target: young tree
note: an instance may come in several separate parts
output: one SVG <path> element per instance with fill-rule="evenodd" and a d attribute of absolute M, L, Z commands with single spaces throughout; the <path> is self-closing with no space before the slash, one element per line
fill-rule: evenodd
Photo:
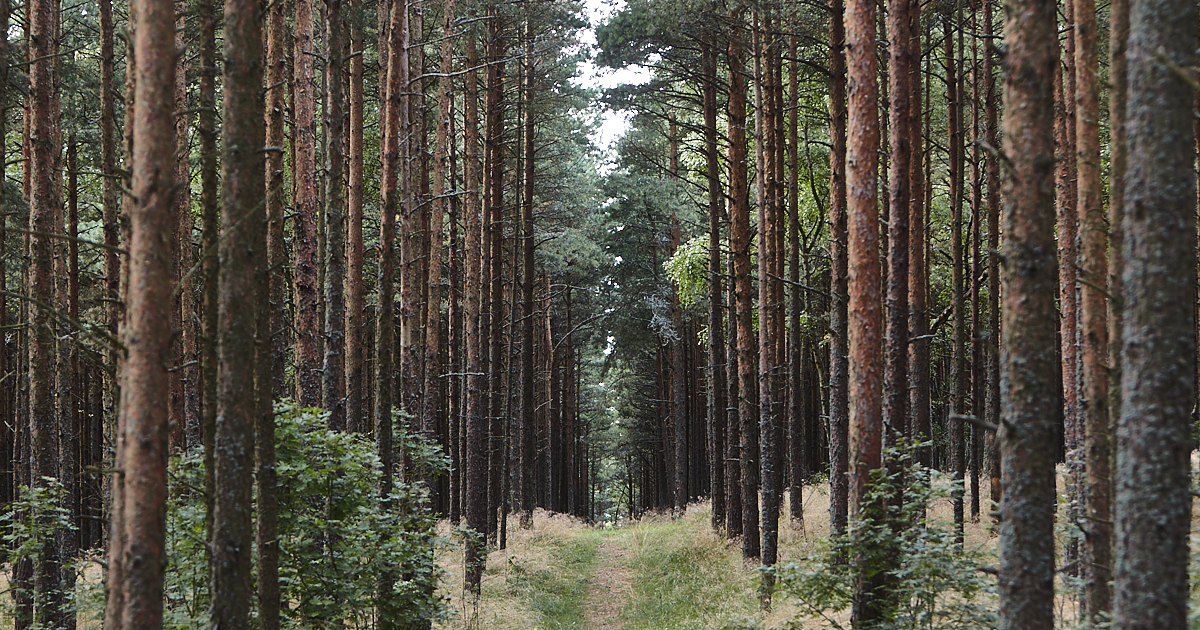
<path fill-rule="evenodd" d="M 1011 168 L 1002 186 L 1005 221 L 1001 379 L 1002 413 L 999 435 L 1004 493 L 1000 511 L 1000 629 L 1048 630 L 1053 627 L 1055 419 L 1060 390 L 1053 381 L 1055 332 L 1053 291 L 1055 279 L 1053 185 L 1054 151 L 1052 121 L 1054 67 L 1057 59 L 1055 4 L 1046 0 L 1006 0 L 1005 44 L 1006 50 L 1004 143 Z"/>
<path fill-rule="evenodd" d="M 1185 628 L 1188 624 L 1188 538 L 1191 499 L 1189 489 L 1190 415 L 1194 400 L 1195 342 L 1193 320 L 1195 207 L 1194 140 L 1192 135 L 1193 95 L 1180 70 L 1196 63 L 1196 4 L 1177 0 L 1141 0 L 1131 3 L 1128 49 L 1128 170 L 1125 176 L 1124 324 L 1121 416 L 1117 427 L 1116 508 L 1116 562 L 1114 580 L 1114 628 Z"/>

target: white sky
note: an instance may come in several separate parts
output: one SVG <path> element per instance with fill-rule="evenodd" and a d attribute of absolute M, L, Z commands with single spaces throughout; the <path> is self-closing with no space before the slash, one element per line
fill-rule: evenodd
<path fill-rule="evenodd" d="M 583 87 L 609 88 L 625 84 L 640 84 L 649 81 L 651 74 L 650 69 L 640 66 L 636 66 L 617 69 L 601 68 L 589 60 L 578 65 L 581 75 L 574 80 Z M 614 111 L 606 108 L 599 112 L 601 123 L 599 131 L 591 137 L 603 150 L 610 149 L 625 131 L 631 116 L 629 112 Z M 624 0 L 583 0 L 585 15 L 591 26 L 581 32 L 581 40 L 584 45 L 594 49 L 596 42 L 594 27 L 602 22 L 610 15 L 625 6 Z"/>

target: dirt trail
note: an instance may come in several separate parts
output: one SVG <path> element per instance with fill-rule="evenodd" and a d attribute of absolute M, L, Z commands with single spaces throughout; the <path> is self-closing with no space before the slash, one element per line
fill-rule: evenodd
<path fill-rule="evenodd" d="M 586 616 L 589 628 L 596 630 L 618 630 L 622 628 L 619 618 L 629 594 L 632 576 L 626 565 L 626 552 L 623 548 L 611 541 L 602 541 L 598 548 L 598 559 L 597 568 L 591 579 L 587 601 Z"/>

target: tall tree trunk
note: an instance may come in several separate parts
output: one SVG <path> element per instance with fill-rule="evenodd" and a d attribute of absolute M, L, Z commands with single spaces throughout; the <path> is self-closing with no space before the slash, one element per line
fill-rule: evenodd
<path fill-rule="evenodd" d="M 923 140 L 921 65 L 921 26 L 919 5 L 911 4 L 908 18 L 913 22 L 909 27 L 911 36 L 907 43 L 916 65 L 909 82 L 911 117 L 909 124 L 910 146 L 909 264 L 908 296 L 909 308 L 908 332 L 910 339 L 908 354 L 909 404 L 908 435 L 920 444 L 931 442 L 930 419 L 930 373 L 929 305 L 928 300 L 929 282 L 928 261 L 925 254 L 927 242 L 925 194 L 926 183 L 923 159 Z M 917 452 L 917 461 L 924 466 L 932 465 L 932 446 L 923 446 Z"/>
<path fill-rule="evenodd" d="M 988 308 L 987 393 L 985 421 L 999 426 L 1001 401 L 1000 390 L 1000 290 L 999 251 L 1000 237 L 999 220 L 1001 199 L 999 137 L 997 103 L 998 97 L 994 72 L 994 52 L 991 46 L 986 46 L 983 64 L 985 79 L 987 83 L 985 104 L 986 140 L 994 153 L 989 155 L 986 162 L 988 241 Z M 998 507 L 1001 500 L 1000 458 L 998 448 L 999 443 L 996 433 L 989 431 L 985 436 L 985 459 L 989 481 L 991 501 Z M 994 27 L 991 0 L 983 0 L 984 20 L 984 34 L 990 39 L 994 32 Z"/>
<path fill-rule="evenodd" d="M 266 253 L 269 270 L 269 318 L 272 384 L 267 393 L 271 399 L 286 397 L 285 366 L 287 351 L 286 292 L 286 277 L 283 270 L 286 265 L 286 253 L 284 240 L 285 174 L 285 85 L 287 81 L 286 45 L 286 2 L 274 2 L 269 5 L 266 17 L 266 82 L 267 86 L 265 111 L 266 143 Z"/>
<path fill-rule="evenodd" d="M 212 544 L 213 553 L 211 625 L 219 628 L 248 626 L 251 577 L 252 502 L 251 497 L 256 419 L 263 414 L 255 389 L 255 339 L 257 324 L 256 302 L 246 303 L 246 296 L 255 295 L 257 282 L 256 257 L 262 255 L 258 240 L 265 217 L 264 207 L 265 177 L 263 156 L 264 128 L 262 93 L 262 36 L 257 4 L 251 5 L 252 0 L 227 0 L 224 11 L 224 118 L 222 157 L 222 197 L 218 315 L 220 322 L 218 345 L 217 424 L 214 443 L 215 485 Z"/>
<path fill-rule="evenodd" d="M 204 455 L 204 485 L 206 500 L 206 542 L 211 542 L 212 530 L 215 462 L 215 436 L 217 411 L 218 275 L 219 268 L 217 250 L 220 228 L 219 223 L 218 132 L 216 102 L 216 78 L 218 73 L 215 38 L 218 8 L 214 0 L 202 0 L 197 8 L 200 21 L 200 65 L 198 133 L 200 137 L 201 203 L 202 232 L 201 236 L 202 270 L 204 280 L 202 301 L 203 343 L 201 350 L 201 405 L 200 432 Z"/>
<path fill-rule="evenodd" d="M 955 36 L 950 18 L 946 17 L 942 23 L 945 42 L 948 115 L 949 178 L 951 203 L 952 297 L 953 302 L 952 353 L 950 375 L 950 415 L 968 415 L 967 400 L 969 384 L 965 288 L 964 283 L 965 256 L 962 239 L 963 165 L 961 125 L 960 80 L 954 42 Z M 957 543 L 962 544 L 964 515 L 963 484 L 965 470 L 964 423 L 952 418 L 947 420 L 950 466 L 954 481 L 952 490 L 953 514 Z M 962 0 L 958 0 L 957 15 L 961 15 Z"/>
<path fill-rule="evenodd" d="M 114 589 L 117 601 L 114 627 L 133 628 L 162 627 L 165 524 L 162 518 L 167 496 L 167 421 L 168 367 L 162 359 L 169 351 L 171 336 L 171 283 L 169 263 L 174 179 L 173 93 L 175 69 L 174 4 L 164 1 L 136 3 L 137 35 L 134 47 L 137 107 L 133 117 L 132 194 L 135 201 L 130 207 L 129 280 L 126 298 L 128 315 L 124 340 L 127 351 L 122 374 L 120 435 L 123 499 L 119 505 L 122 514 L 113 521 L 114 538 L 120 540 L 120 585 Z M 44 120 L 34 109 L 35 122 Z"/>
<path fill-rule="evenodd" d="M 1111 442 L 1109 426 L 1107 373 L 1108 361 L 1106 231 L 1100 166 L 1099 99 L 1096 10 L 1094 0 L 1074 0 L 1076 13 L 1075 29 L 1076 103 L 1077 208 L 1081 235 L 1080 268 L 1083 410 L 1087 487 L 1085 498 L 1087 533 L 1084 537 L 1085 618 L 1091 626 L 1111 611 L 1111 561 L 1110 456 Z"/>
<path fill-rule="evenodd" d="M 830 40 L 830 118 L 832 147 L 830 153 L 830 213 L 831 235 L 830 240 L 831 270 L 830 291 L 831 295 L 830 322 L 831 335 L 829 365 L 829 391 L 830 536 L 835 539 L 845 533 L 849 507 L 848 393 L 849 385 L 848 310 L 848 263 L 847 252 L 848 230 L 846 177 L 847 101 L 846 39 L 843 0 L 830 0 L 829 36 Z"/>
<path fill-rule="evenodd" d="M 719 170 L 717 111 L 717 54 L 711 43 L 705 43 L 702 49 L 704 80 L 702 88 L 709 224 L 708 247 L 709 301 L 708 326 L 708 419 L 710 439 L 710 489 L 712 504 L 712 526 L 715 531 L 725 530 L 728 535 L 726 499 L 726 475 L 729 474 L 725 455 L 727 424 L 726 341 L 724 333 L 721 237 L 721 217 L 724 212 L 724 197 Z"/>
<path fill-rule="evenodd" d="M 759 389 L 760 465 L 762 486 L 761 553 L 763 566 L 773 566 L 777 560 L 778 528 L 781 487 L 778 435 L 780 393 L 778 373 L 779 359 L 778 345 L 783 303 L 778 294 L 781 254 L 777 237 L 781 231 L 779 197 L 780 183 L 777 178 L 776 159 L 780 146 L 776 122 L 777 118 L 775 69 L 778 52 L 774 30 L 774 21 L 768 13 L 759 31 L 759 38 L 756 91 L 756 122 L 761 121 L 758 145 L 762 147 L 760 157 L 758 243 L 759 335 L 758 385 Z M 766 574 L 760 595 L 762 606 L 769 607 L 773 578 Z"/>
<path fill-rule="evenodd" d="M 174 344 L 173 368 L 169 374 L 169 402 L 170 442 L 172 453 L 186 449 L 186 437 L 191 418 L 188 414 L 187 388 L 194 358 L 188 354 L 194 344 L 192 322 L 186 317 L 192 306 L 190 278 L 183 277 L 191 267 L 191 220 L 189 114 L 187 103 L 186 7 L 184 0 L 175 0 L 175 46 L 178 53 L 174 92 L 174 127 L 176 147 L 174 162 L 176 166 L 176 186 L 174 208 L 176 231 L 175 239 L 172 243 L 172 284 L 176 286 L 176 303 L 173 310 L 173 328 L 178 336 Z"/>
<path fill-rule="evenodd" d="M 314 41 L 313 0 L 295 0 L 294 105 L 294 121 L 293 142 L 295 158 L 292 164 L 295 190 L 292 247 L 293 262 L 296 396 L 297 402 L 304 407 L 315 407 L 321 405 L 321 378 L 322 352 L 318 313 L 321 294 L 319 283 L 320 261 L 318 257 L 318 211 L 316 149 L 318 140 L 315 113 L 314 62 L 317 52 Z"/>
<path fill-rule="evenodd" d="M 464 100 L 464 197 L 463 204 L 465 241 L 463 249 L 465 258 L 464 303 L 464 320 L 466 389 L 464 393 L 465 421 L 465 475 L 463 479 L 468 538 L 464 547 L 465 589 L 478 597 L 486 559 L 484 552 L 487 523 L 487 461 L 485 416 L 486 410 L 486 381 L 483 374 L 480 341 L 480 284 L 482 267 L 481 218 L 479 157 L 478 153 L 479 137 L 478 91 L 476 66 L 479 62 L 475 34 L 469 31 L 466 37 L 466 68 Z"/>
<path fill-rule="evenodd" d="M 28 4 L 29 44 L 29 90 L 28 105 L 30 154 L 29 263 L 28 294 L 33 303 L 29 310 L 29 385 L 31 486 L 45 488 L 49 479 L 59 479 L 57 440 L 59 417 L 55 395 L 56 338 L 54 257 L 56 249 L 56 219 L 62 204 L 60 170 L 60 112 L 57 106 L 58 72 L 57 64 L 59 3 L 55 0 L 33 0 Z M 60 584 L 62 577 L 60 550 L 55 535 L 39 539 L 33 578 L 35 624 L 48 627 L 56 625 L 60 620 L 64 604 Z M 54 530 L 52 515 L 48 510 L 34 516 L 43 532 Z M 140 41 L 139 55 L 157 53 L 162 42 Z M 135 505 L 147 500 L 135 487 L 130 495 Z M 131 577 L 147 579 L 152 586 L 155 576 L 151 573 Z M 162 191 L 166 203 L 170 204 L 169 185 Z M 146 173 L 141 173 L 143 187 L 151 183 Z M 146 29 L 154 34 L 148 40 L 159 34 L 149 24 Z M 145 465 L 141 460 L 133 460 L 131 466 Z M 132 478 L 140 479 L 139 468 Z M 159 419 L 147 410 L 153 420 Z M 141 549 L 136 540 L 134 549 Z"/>
<path fill-rule="evenodd" d="M 846 3 L 845 20 L 847 45 L 849 138 L 846 160 L 846 179 L 848 210 L 848 283 L 849 386 L 848 390 L 850 471 L 849 505 L 855 520 L 878 519 L 882 517 L 882 506 L 868 498 L 872 472 L 881 467 L 883 359 L 881 341 L 883 324 L 879 256 L 880 252 L 877 198 L 879 131 L 875 22 L 876 6 L 872 0 L 851 0 Z M 882 575 L 871 572 L 866 550 L 861 550 L 856 561 L 857 581 L 853 604 L 852 620 L 856 627 L 867 627 L 882 618 L 884 599 Z"/>
<path fill-rule="evenodd" d="M 805 334 L 801 331 L 804 297 L 800 284 L 801 254 L 799 200 L 799 135 L 798 131 L 799 75 L 799 49 L 795 22 L 789 25 L 790 34 L 788 40 L 789 69 L 787 138 L 789 170 L 786 186 L 788 205 L 787 231 L 789 296 L 788 301 L 788 343 L 787 358 L 789 382 L 788 419 L 789 504 L 791 521 L 802 531 L 804 526 L 803 499 L 803 481 L 809 467 L 805 455 L 809 445 L 805 430 L 810 420 L 805 410 L 806 362 L 805 355 L 806 343 Z"/>
<path fill-rule="evenodd" d="M 883 442 L 894 448 L 906 433 L 910 390 L 908 373 L 910 296 L 909 275 L 911 201 L 913 197 L 912 178 L 914 154 L 918 154 L 920 144 L 913 145 L 914 99 L 910 77 L 918 72 L 919 46 L 915 52 L 910 40 L 920 36 L 912 30 L 914 22 L 910 14 L 919 11 L 919 4 L 909 0 L 889 0 L 887 14 L 890 95 L 889 128 L 890 168 L 892 173 L 889 179 L 888 264 L 885 317 L 884 363 Z"/>
<path fill-rule="evenodd" d="M 1108 225 L 1109 248 L 1108 269 L 1108 343 L 1108 401 L 1110 422 L 1114 429 L 1121 414 L 1121 407 L 1123 302 L 1124 238 L 1124 197 L 1128 150 L 1127 146 L 1126 123 L 1128 73 L 1127 50 L 1129 34 L 1130 0 L 1115 0 L 1110 4 L 1109 113 L 1109 202 Z"/>
<path fill-rule="evenodd" d="M 363 39 L 362 28 L 355 20 L 350 26 L 349 113 L 349 126 L 346 244 L 346 310 L 344 322 L 345 340 L 345 424 L 347 432 L 365 433 L 367 412 L 365 405 L 365 374 L 364 347 L 365 338 L 362 328 L 364 323 L 365 291 L 363 280 L 364 249 L 363 238 L 363 177 L 364 155 Z M 356 3 L 352 8 L 357 9 L 360 5 Z"/>
<path fill-rule="evenodd" d="M 731 16 L 735 31 L 731 34 L 728 52 L 730 83 L 729 108 L 731 227 L 730 245 L 734 267 L 734 289 L 736 297 L 739 410 L 738 414 L 741 427 L 740 458 L 743 555 L 746 560 L 758 558 L 760 554 L 758 489 L 759 483 L 759 439 L 756 370 L 757 364 L 751 326 L 753 305 L 750 272 L 749 199 L 747 176 L 746 109 L 746 88 L 743 44 L 739 30 L 744 21 L 744 15 L 736 10 Z"/>
<path fill-rule="evenodd" d="M 253 268 L 255 295 L 268 297 L 266 303 L 259 302 L 255 312 L 255 339 L 254 374 L 255 392 L 254 425 L 255 535 L 258 624 L 260 630 L 279 630 L 280 612 L 278 511 L 274 403 L 276 396 L 284 397 L 283 374 L 283 358 L 278 352 L 275 338 L 283 324 L 283 299 L 285 278 L 275 263 L 283 266 L 282 237 L 283 207 L 283 80 L 285 73 L 282 57 L 285 16 L 283 2 L 267 9 L 265 42 L 267 90 L 264 95 L 269 104 L 254 98 L 251 109 L 262 112 L 262 126 L 251 130 L 256 137 L 265 141 L 263 167 L 251 162 L 255 179 L 262 177 L 264 211 L 259 220 L 251 220 L 248 226 Z M 261 79 L 263 70 L 257 69 L 252 72 Z"/>
<path fill-rule="evenodd" d="M 487 252 L 484 264 L 488 266 L 487 280 L 481 288 L 488 304 L 479 324 L 488 337 L 487 384 L 489 428 L 488 449 L 488 489 L 487 532 L 489 541 L 496 541 L 501 500 L 500 483 L 504 468 L 503 415 L 501 411 L 503 360 L 503 214 L 504 165 L 503 144 L 504 120 L 504 53 L 505 45 L 498 5 L 489 4 L 485 106 L 486 114 L 485 158 L 486 168 L 484 186 L 486 191 L 484 236 L 489 242 L 484 245 Z"/>
<path fill-rule="evenodd" d="M 1001 381 L 1003 411 L 999 435 L 1004 496 L 1001 506 L 1000 539 L 999 628 L 1033 630 L 1053 628 L 1054 537 L 1056 412 L 1060 400 L 1054 378 L 1055 314 L 1053 292 L 1055 274 L 1053 188 L 1054 149 L 1052 128 L 1054 67 L 1057 59 L 1055 5 L 1045 0 L 1006 0 L 1005 42 L 1007 51 L 1004 98 L 1004 144 L 1012 166 L 1002 186 L 1005 220 Z"/>
<path fill-rule="evenodd" d="M 407 118 L 402 79 L 407 70 L 403 39 L 407 25 L 407 3 L 403 0 L 393 0 L 387 14 L 386 27 L 387 56 L 386 69 L 381 68 L 382 79 L 384 133 L 382 151 L 380 226 L 377 272 L 378 312 L 375 330 L 375 392 L 373 425 L 377 451 L 382 467 L 379 490 L 380 504 L 386 508 L 391 506 L 394 469 L 393 408 L 394 404 L 395 256 L 396 222 L 402 196 L 399 177 L 403 169 L 402 163 L 408 157 L 401 152 L 402 141 L 400 134 Z M 385 601 L 392 590 L 395 576 L 388 572 L 378 577 L 377 598 Z M 386 606 L 380 605 L 382 628 L 393 628 Z"/>
<path fill-rule="evenodd" d="M 1114 628 L 1185 628 L 1188 624 L 1188 543 L 1191 500 L 1189 489 L 1190 414 L 1195 398 L 1195 330 L 1193 318 L 1195 213 L 1194 138 L 1192 134 L 1193 94 L 1177 72 L 1196 63 L 1196 4 L 1174 0 L 1138 1 L 1131 4 L 1128 50 L 1128 170 L 1125 175 L 1124 332 L 1121 415 L 1117 427 L 1116 512 L 1116 563 L 1114 579 Z"/>
<path fill-rule="evenodd" d="M 523 530 L 532 528 L 534 507 L 533 474 L 536 455 L 534 433 L 536 416 L 534 344 L 535 308 L 534 296 L 535 274 L 535 241 L 533 207 L 534 179 L 536 174 L 535 151 L 535 119 L 533 109 L 534 87 L 534 61 L 528 49 L 533 45 L 532 4 L 530 0 L 523 2 L 524 16 L 524 45 L 526 50 L 523 69 L 524 111 L 522 146 L 524 172 L 522 181 L 523 187 L 521 214 L 523 236 L 521 286 L 523 307 L 521 329 L 521 414 L 519 436 L 519 450 L 520 456 L 518 492 L 520 504 L 520 524 Z M 453 97 L 446 93 L 447 101 Z"/>
<path fill-rule="evenodd" d="M 344 51 L 342 12 L 342 0 L 328 0 L 326 20 L 326 44 L 328 51 L 325 86 L 327 99 L 327 141 L 326 152 L 327 176 L 325 218 L 326 235 L 324 297 L 325 310 L 324 357 L 322 380 L 322 405 L 329 414 L 328 423 L 331 429 L 345 430 L 345 305 L 346 245 L 343 185 L 344 161 L 344 100 L 342 74 Z"/>

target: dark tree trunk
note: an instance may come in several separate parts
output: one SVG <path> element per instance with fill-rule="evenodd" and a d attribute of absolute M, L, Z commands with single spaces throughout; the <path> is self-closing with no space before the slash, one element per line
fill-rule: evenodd
<path fill-rule="evenodd" d="M 1128 170 L 1125 176 L 1125 250 L 1124 332 L 1121 415 L 1118 422 L 1116 485 L 1116 565 L 1114 586 L 1114 628 L 1187 628 L 1188 575 L 1190 414 L 1195 398 L 1195 326 L 1193 319 L 1195 216 L 1194 138 L 1191 132 L 1194 94 L 1173 69 L 1192 67 L 1196 60 L 1196 4 L 1172 0 L 1134 2 L 1131 7 L 1128 49 Z"/>
<path fill-rule="evenodd" d="M 1074 0 L 1076 12 L 1075 29 L 1076 105 L 1077 207 L 1081 236 L 1080 265 L 1081 322 L 1083 395 L 1082 402 L 1087 489 L 1085 496 L 1086 534 L 1083 539 L 1085 619 L 1092 625 L 1111 611 L 1111 511 L 1110 458 L 1111 440 L 1109 426 L 1107 369 L 1109 359 L 1106 297 L 1107 269 L 1106 251 L 1107 241 L 1100 165 L 1099 100 L 1096 9 L 1094 0 Z"/>
<path fill-rule="evenodd" d="M 830 169 L 831 279 L 829 387 L 830 537 L 837 538 L 845 532 L 849 507 L 848 392 L 849 385 L 848 342 L 848 263 L 847 252 L 848 230 L 846 177 L 847 83 L 846 52 L 843 0 L 830 0 L 830 114 L 831 136 Z"/>
<path fill-rule="evenodd" d="M 789 68 L 787 142 L 789 169 L 786 187 L 788 203 L 787 235 L 788 249 L 788 345 L 787 354 L 789 399 L 787 416 L 788 444 L 789 509 L 791 522 L 800 529 L 804 529 L 803 496 L 803 482 L 809 466 L 805 455 L 809 441 L 805 429 L 810 420 L 805 405 L 807 379 L 805 353 L 807 342 L 802 327 L 804 295 L 800 286 L 801 254 L 799 200 L 799 136 L 798 132 L 799 74 L 799 54 L 798 39 L 793 22 L 788 42 Z"/>
<path fill-rule="evenodd" d="M 265 218 L 264 205 L 265 179 L 263 155 L 264 127 L 262 92 L 262 35 L 257 3 L 227 0 L 224 11 L 224 118 L 222 157 L 222 198 L 218 314 L 219 324 L 218 343 L 217 423 L 214 442 L 215 486 L 212 543 L 211 624 L 218 628 L 240 628 L 249 625 L 249 594 L 251 587 L 252 502 L 251 497 L 256 418 L 263 414 L 255 390 L 255 338 L 258 319 L 255 301 L 247 303 L 246 296 L 255 295 L 257 282 L 256 257 L 263 254 L 258 240 Z"/>
<path fill-rule="evenodd" d="M 464 321 L 463 325 L 466 350 L 466 390 L 464 394 L 465 420 L 465 450 L 464 503 L 469 537 L 464 546 L 465 589 L 478 597 L 486 559 L 484 551 L 487 522 L 487 482 L 486 405 L 486 381 L 484 377 L 480 344 L 481 237 L 481 206 L 478 192 L 480 181 L 478 148 L 479 137 L 477 69 L 478 56 L 474 33 L 468 32 L 466 39 L 466 68 L 464 106 L 464 179 L 465 191 L 463 203 L 465 242 Z"/>
<path fill-rule="evenodd" d="M 523 191 L 521 211 L 522 234 L 522 273 L 521 374 L 521 412 L 519 436 L 519 451 L 520 455 L 518 492 L 520 512 L 520 522 L 522 529 L 532 528 L 534 503 L 533 472 L 536 457 L 534 434 L 536 416 L 534 344 L 535 308 L 534 296 L 535 274 L 535 241 L 533 209 L 535 166 L 535 120 L 532 108 L 534 93 L 534 62 L 527 49 L 523 67 L 524 112 L 522 145 L 524 173 L 522 177 Z M 532 2 L 525 0 L 524 5 L 525 18 L 524 29 L 524 46 L 533 46 L 532 23 Z"/>
<path fill-rule="evenodd" d="M 759 438 L 756 371 L 757 363 L 751 326 L 753 305 L 750 271 L 749 197 L 747 177 L 746 106 L 746 91 L 744 53 L 740 32 L 743 15 L 736 11 L 731 17 L 735 30 L 731 36 L 728 53 L 730 81 L 729 108 L 731 223 L 731 246 L 734 269 L 733 279 L 736 298 L 739 408 L 738 414 L 741 427 L 740 445 L 743 557 L 748 560 L 758 558 L 760 554 L 758 489 L 759 483 Z"/>
<path fill-rule="evenodd" d="M 969 383 L 965 287 L 964 282 L 965 253 L 962 240 L 963 222 L 963 159 L 961 125 L 960 81 L 951 19 L 947 16 L 942 23 L 945 40 L 948 119 L 949 172 L 951 205 L 951 236 L 953 322 L 952 327 L 952 353 L 950 375 L 950 415 L 969 415 L 968 403 Z M 956 530 L 956 542 L 962 544 L 964 515 L 963 484 L 966 464 L 964 437 L 964 423 L 952 418 L 947 420 L 950 467 L 954 480 L 952 492 L 954 522 Z M 957 13 L 961 15 L 961 0 Z"/>
<path fill-rule="evenodd" d="M 1054 287 L 1056 268 L 1054 249 L 1053 171 L 1054 163 L 1052 86 L 1057 55 L 1054 3 L 1043 0 L 1006 0 L 1005 46 L 1006 50 L 1004 143 L 1012 168 L 1003 184 L 1006 244 L 1004 254 L 1001 384 L 1003 409 L 999 435 L 1004 496 L 1000 511 L 999 626 L 1002 630 L 1053 628 L 1054 538 L 1056 419 L 1060 396 L 1054 377 Z"/>
<path fill-rule="evenodd" d="M 286 284 L 285 268 L 287 256 L 284 239 L 285 179 L 285 84 L 287 80 L 286 53 L 286 2 L 270 3 L 266 16 L 266 83 L 269 88 L 266 92 L 265 119 L 267 152 L 266 156 L 266 213 L 267 227 L 266 254 L 270 272 L 269 287 L 269 315 L 272 385 L 268 392 L 270 399 L 286 397 L 285 366 L 287 353 Z M 216 71 L 205 69 L 205 73 Z"/>
<path fill-rule="evenodd" d="M 320 326 L 318 315 L 321 292 L 319 284 L 320 261 L 318 257 L 318 211 L 316 151 L 318 141 L 315 116 L 314 69 L 315 50 L 312 0 L 295 0 L 294 105 L 293 145 L 295 153 L 293 164 L 293 180 L 295 188 L 292 246 L 293 299 L 294 307 L 296 400 L 302 407 L 315 407 L 321 404 L 321 371 L 322 359 Z"/>
<path fill-rule="evenodd" d="M 342 0 L 327 0 L 326 29 L 326 46 L 328 50 L 325 85 L 327 108 L 326 114 L 327 138 L 325 159 L 327 166 L 326 202 L 324 215 L 326 237 L 324 291 L 324 346 L 323 371 L 321 380 L 323 408 L 329 413 L 328 422 L 331 429 L 345 430 L 345 310 L 346 240 L 343 184 L 344 162 L 344 97 L 342 75 L 344 48 L 342 13 Z"/>
<path fill-rule="evenodd" d="M 58 444 L 59 412 L 56 402 L 56 358 L 55 281 L 54 258 L 58 242 L 50 235 L 61 233 L 55 228 L 62 204 L 60 113 L 58 106 L 58 2 L 51 0 L 33 0 L 28 4 L 29 116 L 29 249 L 28 294 L 32 302 L 29 308 L 29 411 L 31 487 L 46 488 L 50 479 L 58 479 Z M 33 577 L 34 623 L 46 627 L 57 626 L 63 611 L 61 556 L 55 535 L 39 539 Z M 145 473 L 156 479 L 152 461 L 144 458 L 131 460 L 134 483 L 129 499 L 138 507 L 153 506 L 153 486 L 146 488 L 137 483 Z M 163 197 L 154 201 L 170 205 L 170 185 L 152 178 L 148 161 L 136 163 L 147 165 L 138 183 Z M 133 591 L 138 601 L 153 594 L 154 583 L 161 590 L 161 572 L 153 570 L 128 576 L 131 580 L 145 580 L 145 587 Z M 126 360 L 130 370 L 127 377 L 130 387 L 144 386 L 137 392 L 144 397 L 147 392 L 137 369 L 150 370 L 166 378 L 162 367 L 152 368 L 134 362 L 132 351 Z M 158 25 L 147 25 L 147 30 L 154 34 L 139 41 L 138 55 L 158 55 L 164 42 L 156 41 Z M 165 426 L 165 415 L 160 419 L 156 409 L 141 410 L 134 422 L 144 419 L 149 427 Z M 52 513 L 46 511 L 35 516 L 43 532 L 53 531 Z M 131 527 L 149 526 L 144 512 L 134 511 Z M 144 552 L 141 541 L 133 541 L 129 551 Z M 149 225 L 169 230 L 168 222 Z M 166 231 L 152 236 L 165 238 L 170 232 Z M 146 534 L 151 536 L 158 530 L 152 527 Z M 164 277 L 161 286 L 169 286 L 169 280 Z M 170 95 L 168 90 L 165 103 L 169 107 Z M 152 319 L 157 314 L 142 311 Z M 150 132 L 151 128 L 143 127 L 142 133 Z M 135 586 L 126 580 L 125 587 Z"/>
<path fill-rule="evenodd" d="M 366 433 L 368 410 L 365 404 L 365 389 L 366 370 L 364 352 L 365 336 L 363 331 L 365 302 L 365 292 L 363 272 L 364 256 L 363 230 L 364 156 L 363 34 L 361 26 L 355 21 L 351 26 L 349 85 L 349 108 L 346 265 L 345 362 L 345 425 L 347 432 Z"/>
<path fill-rule="evenodd" d="M 722 285 L 721 217 L 724 212 L 724 197 L 719 170 L 717 115 L 717 55 L 711 43 L 703 45 L 703 103 L 709 225 L 708 256 L 709 289 L 708 340 L 708 413 L 710 452 L 710 489 L 712 504 L 712 525 L 714 530 L 730 533 L 726 523 L 727 516 L 726 499 L 726 438 L 727 426 L 726 341 L 724 333 L 724 293 Z"/>
<path fill-rule="evenodd" d="M 913 31 L 914 21 L 911 14 L 919 11 L 919 4 L 908 0 L 889 0 L 887 14 L 890 58 L 888 79 L 890 87 L 889 138 L 891 176 L 889 180 L 888 264 L 885 317 L 884 365 L 883 438 L 885 444 L 894 448 L 906 433 L 910 390 L 908 374 L 910 296 L 909 273 L 911 201 L 913 197 L 912 166 L 921 144 L 913 145 L 914 103 L 917 97 L 912 93 L 910 77 L 917 72 L 919 45 L 915 51 L 910 41 L 920 35 Z"/>
<path fill-rule="evenodd" d="M 1000 154 L 988 155 L 986 163 L 988 240 L 988 317 L 989 327 L 987 341 L 987 391 L 985 421 L 999 426 L 1001 401 L 1000 392 L 1000 323 L 999 221 L 1001 196 L 1000 181 Z M 991 46 L 986 46 L 983 64 L 987 89 L 985 102 L 986 140 L 993 150 L 999 151 L 999 138 L 997 105 L 998 97 L 994 73 L 994 52 Z M 991 501 L 998 507 L 1001 500 L 1000 460 L 996 433 L 989 431 L 985 436 L 985 456 Z M 990 0 L 984 0 L 984 33 L 989 38 L 994 34 L 993 15 Z"/>

